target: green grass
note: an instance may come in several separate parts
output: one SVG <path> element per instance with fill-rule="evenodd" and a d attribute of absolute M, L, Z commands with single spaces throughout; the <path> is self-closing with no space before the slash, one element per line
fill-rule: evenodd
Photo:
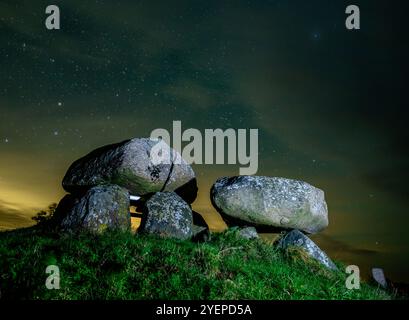
<path fill-rule="evenodd" d="M 0 233 L 0 287 L 2 299 L 179 299 L 393 299 L 391 295 L 377 288 L 363 283 L 360 290 L 348 290 L 345 286 L 346 273 L 341 272 L 333 273 L 321 267 L 296 250 L 285 253 L 260 240 L 248 241 L 237 238 L 235 231 L 229 231 L 219 234 L 214 234 L 211 241 L 199 244 L 186 241 L 169 240 L 148 236 L 108 232 L 100 236 L 87 235 L 73 236 L 62 235 L 43 231 L 37 227 Z M 60 267 L 61 281 L 59 290 L 49 290 L 45 288 L 46 267 L 51 264 Z M 344 270 L 343 266 L 339 264 L 340 270 Z"/>

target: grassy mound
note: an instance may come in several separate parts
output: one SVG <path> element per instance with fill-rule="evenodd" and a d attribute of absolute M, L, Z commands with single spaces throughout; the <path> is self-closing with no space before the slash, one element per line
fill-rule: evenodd
<path fill-rule="evenodd" d="M 43 231 L 39 228 L 32 228 L 0 233 L 0 287 L 2 299 L 392 299 L 390 295 L 379 289 L 366 284 L 361 284 L 361 290 L 348 290 L 345 286 L 346 273 L 333 273 L 324 269 L 297 250 L 285 253 L 260 240 L 256 241 L 248 241 L 237 238 L 235 230 L 213 235 L 211 242 L 197 244 L 187 241 L 167 240 L 149 236 L 142 236 L 125 233 L 106 233 L 100 236 L 87 235 L 75 236 L 60 235 Z M 46 288 L 45 282 L 48 275 L 45 271 L 48 265 L 57 265 L 60 270 L 60 290 L 50 290 Z M 341 270 L 345 269 L 339 264 Z"/>

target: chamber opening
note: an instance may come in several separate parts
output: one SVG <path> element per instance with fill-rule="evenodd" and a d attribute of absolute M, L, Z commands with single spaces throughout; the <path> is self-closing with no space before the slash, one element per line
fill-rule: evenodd
<path fill-rule="evenodd" d="M 142 213 L 142 212 L 138 210 L 136 206 L 132 205 L 130 206 L 131 224 L 131 228 L 133 233 L 136 233 L 139 228 L 141 223 Z"/>

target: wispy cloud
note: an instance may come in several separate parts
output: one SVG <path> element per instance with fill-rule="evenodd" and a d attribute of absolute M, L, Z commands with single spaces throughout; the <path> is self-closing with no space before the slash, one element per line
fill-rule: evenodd
<path fill-rule="evenodd" d="M 0 230 L 4 230 L 18 228 L 34 224 L 30 217 L 20 211 L 20 210 L 16 209 L 16 205 L 0 199 Z"/>

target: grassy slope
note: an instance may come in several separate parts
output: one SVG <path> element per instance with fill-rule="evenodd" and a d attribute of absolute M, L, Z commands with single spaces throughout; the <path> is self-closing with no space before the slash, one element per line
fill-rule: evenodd
<path fill-rule="evenodd" d="M 264 242 L 239 240 L 232 231 L 214 235 L 211 242 L 198 244 L 187 241 L 166 240 L 148 236 L 135 236 L 124 233 L 107 233 L 102 236 L 84 235 L 73 237 L 41 232 L 37 227 L 9 232 L 0 233 L 0 291 L 3 299 L 258 299 L 391 299 L 390 295 L 366 284 L 361 284 L 361 290 L 349 290 L 345 288 L 345 274 L 341 272 L 334 274 L 303 258 L 303 254 L 297 251 L 286 254 L 276 250 Z M 46 266 L 51 264 L 58 265 L 61 273 L 61 290 L 49 290 L 45 288 Z"/>

